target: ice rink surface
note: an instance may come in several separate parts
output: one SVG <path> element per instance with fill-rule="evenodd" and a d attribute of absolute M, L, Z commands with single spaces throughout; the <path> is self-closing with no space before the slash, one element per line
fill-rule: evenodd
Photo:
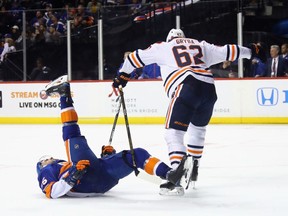
<path fill-rule="evenodd" d="M 41 191 L 38 185 L 35 166 L 41 155 L 50 154 L 57 158 L 66 159 L 61 134 L 62 130 L 61 125 L 0 125 L 1 134 L 0 167 L 0 209 L 1 215 L 10 216 L 83 216 L 122 215 L 145 216 L 149 215 L 170 216 L 183 216 L 187 215 L 202 216 L 288 216 L 288 125 L 209 125 L 207 129 L 206 144 L 200 166 L 198 182 L 195 189 L 187 190 L 183 197 L 165 197 L 158 195 L 159 186 L 145 181 L 136 177 L 132 174 L 123 180 L 109 192 L 92 198 L 73 198 L 47 199 Z M 167 149 L 164 141 L 162 125 L 130 125 L 134 147 L 143 147 L 155 156 L 168 163 Z M 86 136 L 91 148 L 99 157 L 101 146 L 108 143 L 112 125 L 81 125 L 82 134 Z M 112 145 L 118 150 L 128 149 L 128 143 L 126 131 L 124 125 L 117 125 Z"/>

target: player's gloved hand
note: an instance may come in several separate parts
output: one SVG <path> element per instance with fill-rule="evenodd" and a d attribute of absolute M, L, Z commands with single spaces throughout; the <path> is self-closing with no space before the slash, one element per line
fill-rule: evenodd
<path fill-rule="evenodd" d="M 116 151 L 113 147 L 113 146 L 110 145 L 106 146 L 104 145 L 102 146 L 101 157 L 105 157 L 116 153 Z"/>
<path fill-rule="evenodd" d="M 265 51 L 263 47 L 253 43 L 251 43 L 250 45 L 249 43 L 249 48 L 250 48 L 252 53 L 251 58 L 251 59 L 255 58 L 255 57 L 260 59 L 262 62 L 266 62 L 266 58 L 267 60 L 266 56 Z"/>
<path fill-rule="evenodd" d="M 123 72 L 120 72 L 122 73 L 118 73 L 120 74 L 116 76 L 113 80 L 113 84 L 112 84 L 114 88 L 119 88 L 120 85 L 124 88 L 129 80 L 130 80 L 131 75 Z"/>
<path fill-rule="evenodd" d="M 64 179 L 70 186 L 74 187 L 87 171 L 87 169 L 90 165 L 90 161 L 88 160 L 79 160 L 76 165 L 73 165 L 70 169 L 68 174 Z"/>

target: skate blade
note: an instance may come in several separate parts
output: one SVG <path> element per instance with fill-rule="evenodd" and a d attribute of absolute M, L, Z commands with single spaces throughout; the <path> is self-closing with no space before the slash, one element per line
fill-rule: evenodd
<path fill-rule="evenodd" d="M 161 188 L 159 194 L 163 196 L 183 196 L 184 194 L 184 188 L 180 187 L 177 187 L 172 190 L 165 188 Z"/>

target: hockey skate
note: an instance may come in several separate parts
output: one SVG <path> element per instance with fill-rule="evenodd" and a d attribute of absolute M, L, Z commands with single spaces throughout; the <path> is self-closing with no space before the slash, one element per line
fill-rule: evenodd
<path fill-rule="evenodd" d="M 44 100 L 45 99 L 45 95 L 47 99 L 48 95 L 49 96 L 57 95 L 70 97 L 71 93 L 70 92 L 70 85 L 68 82 L 68 76 L 66 75 L 64 75 L 52 81 L 44 87 L 46 88 L 40 92 L 40 94 Z"/>
<path fill-rule="evenodd" d="M 167 182 L 161 184 L 160 186 L 160 190 L 159 194 L 165 196 L 183 196 L 184 194 L 184 189 L 180 184 L 176 184 L 176 185 L 168 181 L 165 181 Z"/>
<path fill-rule="evenodd" d="M 167 181 L 161 184 L 160 186 L 160 190 L 159 194 L 162 195 L 173 196 L 180 196 L 184 195 L 184 188 L 181 186 L 182 178 L 185 178 L 187 172 L 189 172 L 191 165 L 190 158 L 192 157 L 184 156 L 181 162 L 177 168 L 176 170 L 171 170 L 171 171 L 167 173 Z"/>
<path fill-rule="evenodd" d="M 197 180 L 198 176 L 199 160 L 197 159 L 193 159 L 194 160 L 189 160 L 190 165 L 189 163 L 190 169 L 185 173 L 185 177 L 181 179 L 181 183 L 180 184 L 187 190 L 189 188 L 190 184 L 192 184 L 194 189 L 195 189 L 195 184 Z M 189 157 L 192 159 L 192 157 L 190 155 Z"/>

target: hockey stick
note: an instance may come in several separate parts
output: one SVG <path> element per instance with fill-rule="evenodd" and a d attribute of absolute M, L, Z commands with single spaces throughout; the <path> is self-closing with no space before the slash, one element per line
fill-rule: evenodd
<path fill-rule="evenodd" d="M 122 105 L 125 122 L 127 132 L 129 143 L 130 150 L 131 152 L 132 160 L 134 171 L 136 176 L 146 181 L 148 181 L 155 184 L 160 185 L 161 181 L 161 179 L 152 175 L 150 175 L 145 172 L 140 172 L 137 168 L 135 159 L 135 155 L 132 141 L 130 129 L 129 125 L 127 112 L 125 102 L 124 95 L 123 91 L 122 86 L 119 86 L 119 91 Z"/>
<path fill-rule="evenodd" d="M 120 102 L 119 99 L 120 96 L 118 96 L 116 100 L 117 103 L 119 101 L 119 103 L 117 112 L 115 116 L 111 132 L 110 134 L 109 143 L 108 145 L 111 145 L 115 130 L 119 115 L 121 107 L 121 100 Z"/>
<path fill-rule="evenodd" d="M 123 91 L 122 86 L 119 86 L 119 90 L 121 101 L 122 106 L 123 110 L 124 117 L 126 129 L 129 143 L 130 150 L 132 158 L 132 160 L 134 171 L 136 176 L 138 176 L 139 172 L 139 170 L 137 168 L 135 159 L 135 155 L 133 146 L 132 141 L 130 129 L 128 119 L 127 111 L 125 102 L 124 95 Z"/>

